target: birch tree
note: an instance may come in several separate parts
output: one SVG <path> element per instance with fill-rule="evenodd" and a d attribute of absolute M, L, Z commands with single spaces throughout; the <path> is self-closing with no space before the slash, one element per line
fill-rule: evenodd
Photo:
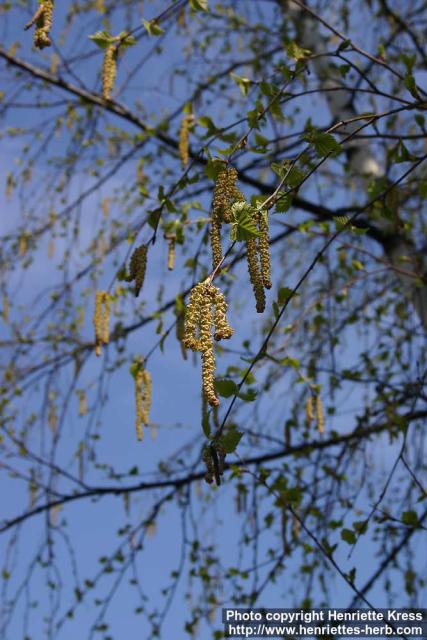
<path fill-rule="evenodd" d="M 421 606 L 426 594 L 422 556 L 427 518 L 425 472 L 427 282 L 426 269 L 426 3 L 371 0 L 361 3 L 288 0 L 186 0 L 51 2 L 1 2 L 0 84 L 2 212 L 0 289 L 2 298 L 0 464 L 4 501 L 0 523 L 2 570 L 0 638 L 225 637 L 220 613 L 223 606 L 341 607 Z"/>

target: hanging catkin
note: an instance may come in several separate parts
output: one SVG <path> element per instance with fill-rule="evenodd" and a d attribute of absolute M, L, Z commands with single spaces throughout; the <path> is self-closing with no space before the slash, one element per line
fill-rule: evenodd
<path fill-rule="evenodd" d="M 101 346 L 109 344 L 109 333 L 110 311 L 110 297 L 108 293 L 103 291 L 96 291 L 95 306 L 93 318 L 93 323 L 95 331 L 95 352 L 97 356 L 101 356 Z"/>
<path fill-rule="evenodd" d="M 135 281 L 135 296 L 138 296 L 143 286 L 145 278 L 147 263 L 148 245 L 142 245 L 135 249 L 130 259 L 129 274 L 125 279 L 128 282 Z"/>
<path fill-rule="evenodd" d="M 35 24 L 36 26 L 34 34 L 34 46 L 39 49 L 42 49 L 52 45 L 49 35 L 52 25 L 53 8 L 54 4 L 53 0 L 44 0 L 39 6 L 32 19 L 24 26 L 25 31 Z"/>
<path fill-rule="evenodd" d="M 112 91 L 115 83 L 117 68 L 117 61 L 118 49 L 115 44 L 109 44 L 104 50 L 104 54 L 102 72 L 102 95 L 105 100 L 110 100 Z"/>
<path fill-rule="evenodd" d="M 214 336 L 215 340 L 228 339 L 233 335 L 233 330 L 228 323 L 227 316 L 227 304 L 224 295 L 220 289 L 214 287 L 214 321 L 215 331 Z"/>
<path fill-rule="evenodd" d="M 221 233 L 222 223 L 229 223 L 233 220 L 232 209 L 232 204 L 237 201 L 244 201 L 245 199 L 236 184 L 238 175 L 236 169 L 229 167 L 225 167 L 218 172 L 215 183 L 212 203 L 211 226 L 211 232 L 210 236 L 211 242 L 212 266 L 214 271 L 222 261 Z"/>
<path fill-rule="evenodd" d="M 202 381 L 204 393 L 209 404 L 212 406 L 218 405 L 219 401 L 215 393 L 214 383 L 215 365 L 215 360 L 213 343 L 212 338 L 212 328 L 213 324 L 212 315 L 212 302 L 207 287 L 205 291 L 202 301 L 200 312 L 200 350 L 202 354 Z"/>
<path fill-rule="evenodd" d="M 152 384 L 151 375 L 145 368 L 143 371 L 143 385 L 144 389 L 143 398 L 143 402 L 142 421 L 145 426 L 148 426 L 149 422 L 149 414 L 151 406 L 151 400 Z"/>
<path fill-rule="evenodd" d="M 316 413 L 317 425 L 319 433 L 324 433 L 324 428 L 325 422 L 324 417 L 323 406 L 322 401 L 320 395 L 317 395 L 316 400 Z"/>
<path fill-rule="evenodd" d="M 306 402 L 305 408 L 306 418 L 307 424 L 310 425 L 314 420 L 314 415 L 313 396 L 310 395 L 307 399 Z"/>
<path fill-rule="evenodd" d="M 181 297 L 177 297 L 175 304 L 176 328 L 176 337 L 180 344 L 182 356 L 183 356 L 184 360 L 187 360 L 187 352 L 186 347 L 183 342 L 184 337 L 185 323 L 185 306 Z"/>
<path fill-rule="evenodd" d="M 268 217 L 268 213 L 260 211 L 259 214 L 259 231 L 258 248 L 260 259 L 261 274 L 264 288 L 269 289 L 272 287 L 271 276 L 271 268 L 270 255 L 269 238 Z"/>
<path fill-rule="evenodd" d="M 179 155 L 181 163 L 183 170 L 187 165 L 189 161 L 189 132 L 190 126 L 193 120 L 192 114 L 186 114 L 182 120 L 179 133 Z"/>
<path fill-rule="evenodd" d="M 164 238 L 168 240 L 168 245 L 167 266 L 168 270 L 173 270 L 175 266 L 176 248 L 176 236 L 173 234 L 166 234 Z"/>
<path fill-rule="evenodd" d="M 214 336 L 216 340 L 231 338 L 233 331 L 227 321 L 226 314 L 227 306 L 222 292 L 217 288 L 208 282 L 197 284 L 192 290 L 187 307 L 183 342 L 184 346 L 192 350 L 202 352 L 202 381 L 204 395 L 209 404 L 214 407 L 218 405 L 219 401 L 215 393 L 215 359 L 212 330 L 214 330 Z"/>
<path fill-rule="evenodd" d="M 263 281 L 260 268 L 257 246 L 257 239 L 249 239 L 246 241 L 247 259 L 247 263 L 250 280 L 253 288 L 256 304 L 256 311 L 261 314 L 265 309 L 266 302 Z"/>
<path fill-rule="evenodd" d="M 148 427 L 149 421 L 149 413 L 151 405 L 151 397 L 152 383 L 150 374 L 143 366 L 143 360 L 141 359 L 135 363 L 136 367 L 136 370 L 133 374 L 135 386 L 135 405 L 136 415 L 135 424 L 137 439 L 141 442 L 143 435 L 143 425 Z"/>

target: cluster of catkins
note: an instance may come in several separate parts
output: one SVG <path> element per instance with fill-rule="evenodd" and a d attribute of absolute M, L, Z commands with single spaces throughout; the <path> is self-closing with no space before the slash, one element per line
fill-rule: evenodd
<path fill-rule="evenodd" d="M 147 265 L 148 245 L 144 244 L 135 249 L 131 257 L 129 267 L 129 275 L 125 276 L 125 281 L 130 282 L 135 282 L 135 298 L 139 295 L 144 283 Z"/>
<path fill-rule="evenodd" d="M 101 346 L 109 344 L 109 332 L 110 310 L 110 297 L 107 291 L 96 291 L 95 308 L 93 317 L 93 321 L 95 332 L 95 352 L 97 356 L 101 356 Z"/>
<path fill-rule="evenodd" d="M 211 223 L 211 246 L 213 271 L 218 268 L 223 258 L 221 240 L 221 228 L 223 223 L 234 223 L 235 214 L 239 209 L 248 208 L 245 198 L 237 185 L 238 175 L 236 169 L 227 166 L 217 174 L 213 197 Z M 261 314 L 265 308 L 265 289 L 270 289 L 272 285 L 271 280 L 271 272 L 269 242 L 268 213 L 253 209 L 251 213 L 253 225 L 258 229 L 258 238 L 251 238 L 246 240 L 246 250 L 248 270 L 256 302 L 256 311 Z"/>
<path fill-rule="evenodd" d="M 54 2 L 53 0 L 44 0 L 40 5 L 33 17 L 25 27 L 26 30 L 30 28 L 34 23 L 36 27 L 34 34 L 34 46 L 39 49 L 42 49 L 52 45 L 49 35 L 52 25 L 52 21 Z"/>
<path fill-rule="evenodd" d="M 325 419 L 324 420 L 323 403 L 319 394 L 315 396 L 310 395 L 307 399 L 306 404 L 306 419 L 308 424 L 310 424 L 314 421 L 315 417 L 314 412 L 314 404 L 316 411 L 316 420 L 319 433 L 324 433 Z"/>
<path fill-rule="evenodd" d="M 207 401 L 212 406 L 217 406 L 219 401 L 215 393 L 214 381 L 215 363 L 213 337 L 218 341 L 222 339 L 228 339 L 232 336 L 233 330 L 229 325 L 226 317 L 227 305 L 223 293 L 208 281 L 198 284 L 192 289 L 186 311 L 183 343 L 184 347 L 202 353 L 202 375 L 203 391 Z M 212 328 L 214 332 L 212 337 Z"/>
<path fill-rule="evenodd" d="M 105 100 L 111 100 L 111 93 L 114 87 L 117 71 L 117 66 L 118 48 L 116 44 L 110 44 L 104 49 L 104 54 L 102 70 L 102 95 Z"/>
<path fill-rule="evenodd" d="M 134 375 L 135 387 L 135 397 L 136 419 L 135 423 L 137 438 L 141 442 L 143 435 L 143 425 L 148 427 L 149 421 L 149 414 L 151 403 L 151 389 L 152 387 L 151 376 L 147 369 L 143 368 L 143 362 L 141 359 L 138 363 L 137 369 Z"/>

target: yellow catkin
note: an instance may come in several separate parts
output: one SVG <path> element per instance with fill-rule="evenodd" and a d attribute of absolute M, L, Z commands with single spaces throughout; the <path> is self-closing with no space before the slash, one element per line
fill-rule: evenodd
<path fill-rule="evenodd" d="M 20 257 L 22 257 L 26 255 L 28 248 L 28 240 L 27 236 L 24 234 L 19 237 L 18 246 L 18 253 Z"/>
<path fill-rule="evenodd" d="M 227 318 L 227 304 L 224 295 L 221 290 L 215 287 L 212 287 L 213 291 L 214 315 L 214 321 L 215 331 L 214 336 L 215 340 L 228 339 L 233 335 L 233 330 L 229 324 Z"/>
<path fill-rule="evenodd" d="M 56 75 L 58 71 L 59 58 L 58 57 L 56 54 L 52 54 L 50 60 L 50 72 L 52 75 Z"/>
<path fill-rule="evenodd" d="M 250 280 L 252 285 L 256 302 L 256 311 L 261 314 L 265 309 L 266 299 L 259 263 L 256 239 L 250 239 L 246 241 L 247 257 L 247 263 Z"/>
<path fill-rule="evenodd" d="M 111 100 L 111 93 L 114 87 L 117 69 L 117 54 L 118 52 L 116 44 L 109 44 L 104 51 L 103 65 L 102 70 L 102 95 L 105 100 Z"/>
<path fill-rule="evenodd" d="M 186 310 L 183 343 L 185 347 L 193 351 L 200 351 L 200 341 L 197 335 L 197 333 L 199 326 L 201 309 L 204 295 L 204 283 L 199 283 L 192 289 Z"/>
<path fill-rule="evenodd" d="M 214 379 L 215 371 L 215 359 L 212 338 L 212 305 L 210 296 L 205 294 L 200 311 L 200 348 L 202 355 L 202 378 L 203 390 L 208 403 L 212 406 L 218 405 L 219 401 L 215 393 Z"/>
<path fill-rule="evenodd" d="M 189 131 L 193 118 L 192 114 L 186 114 L 182 120 L 179 133 L 179 155 L 181 163 L 183 170 L 187 165 L 189 161 Z"/>
<path fill-rule="evenodd" d="M 109 335 L 110 313 L 110 298 L 109 294 L 104 292 L 103 299 L 103 305 L 102 328 L 102 341 L 105 346 L 109 343 Z"/>
<path fill-rule="evenodd" d="M 212 255 L 212 268 L 214 272 L 221 263 L 223 258 L 221 240 L 221 222 L 219 218 L 212 215 L 210 230 L 211 253 Z"/>
<path fill-rule="evenodd" d="M 293 517 L 292 528 L 292 536 L 294 540 L 298 540 L 300 533 L 300 523 L 296 515 L 294 513 Z"/>
<path fill-rule="evenodd" d="M 324 417 L 323 406 L 322 401 L 320 395 L 317 395 L 316 400 L 316 413 L 317 425 L 319 433 L 324 433 L 324 429 L 325 423 Z"/>
<path fill-rule="evenodd" d="M 149 426 L 149 413 L 151 405 L 151 399 L 152 383 L 150 374 L 143 366 L 143 360 L 139 359 L 137 362 L 137 369 L 134 375 L 135 391 L 135 400 L 136 418 L 135 422 L 137 438 L 141 442 L 143 435 L 143 426 Z"/>
<path fill-rule="evenodd" d="M 101 356 L 101 348 L 102 344 L 106 345 L 109 341 L 109 330 L 110 308 L 110 297 L 108 293 L 103 291 L 96 291 L 95 306 L 93 318 L 93 322 L 95 333 L 95 352 L 97 356 Z"/>
<path fill-rule="evenodd" d="M 3 298 L 2 310 L 2 314 L 3 322 L 8 325 L 9 320 L 10 310 L 10 306 L 9 299 L 7 295 L 4 295 Z"/>
<path fill-rule="evenodd" d="M 272 287 L 271 276 L 271 266 L 270 255 L 269 238 L 268 217 L 268 213 L 260 212 L 259 217 L 259 231 L 260 235 L 258 241 L 258 248 L 260 259 L 261 273 L 263 284 L 266 289 L 270 289 Z"/>
<path fill-rule="evenodd" d="M 175 266 L 176 248 L 176 236 L 174 235 L 169 235 L 165 236 L 168 241 L 168 245 L 167 266 L 168 270 L 173 270 Z"/>
<path fill-rule="evenodd" d="M 144 283 L 147 265 L 148 245 L 142 245 L 136 248 L 131 257 L 129 268 L 129 275 L 125 280 L 129 282 L 135 281 L 135 295 L 137 298 L 142 288 Z"/>
<path fill-rule="evenodd" d="M 79 403 L 79 415 L 80 417 L 84 417 L 87 413 L 88 411 L 87 400 L 85 392 L 83 390 L 79 390 L 81 391 L 78 391 Z"/>
<path fill-rule="evenodd" d="M 49 259 L 52 259 L 54 255 L 55 251 L 55 244 L 53 239 L 50 239 L 48 243 L 47 254 Z"/>
<path fill-rule="evenodd" d="M 227 321 L 226 314 L 227 306 L 222 292 L 211 284 L 206 282 L 197 284 L 192 290 L 187 308 L 183 342 L 184 346 L 192 350 L 202 352 L 202 382 L 204 395 L 208 403 L 213 407 L 218 405 L 219 401 L 215 393 L 215 360 L 212 331 L 213 327 L 216 340 L 231 338 L 233 331 Z"/>
<path fill-rule="evenodd" d="M 105 13 L 105 4 L 104 0 L 95 0 L 95 9 L 100 13 Z"/>
<path fill-rule="evenodd" d="M 101 207 L 103 215 L 103 217 L 107 219 L 109 217 L 110 209 L 110 199 L 107 197 L 106 197 L 102 199 L 101 203 Z"/>
<path fill-rule="evenodd" d="M 142 427 L 143 423 L 143 370 L 141 369 L 136 372 L 134 379 L 135 381 L 135 400 L 136 418 L 135 425 L 137 437 L 138 440 L 141 441 L 143 436 L 143 431 Z"/>
<path fill-rule="evenodd" d="M 52 45 L 49 35 L 52 26 L 53 6 L 54 5 L 53 0 L 45 0 L 41 5 L 36 15 L 38 15 L 36 22 L 36 28 L 34 34 L 34 46 L 39 49 L 42 49 Z"/>
<path fill-rule="evenodd" d="M 176 320 L 176 337 L 180 344 L 181 350 L 182 355 L 184 360 L 187 360 L 187 350 L 183 342 L 185 331 L 185 314 L 183 308 L 177 304 L 175 310 Z"/>
<path fill-rule="evenodd" d="M 311 395 L 307 398 L 305 407 L 306 419 L 307 423 L 310 424 L 314 421 L 314 407 L 313 398 Z"/>
<path fill-rule="evenodd" d="M 149 421 L 149 413 L 151 405 L 152 382 L 150 373 L 145 369 L 143 371 L 143 403 L 142 420 L 144 425 L 148 427 Z"/>
<path fill-rule="evenodd" d="M 211 242 L 212 264 L 214 271 L 222 261 L 221 231 L 222 223 L 230 223 L 232 220 L 232 212 L 231 207 L 234 202 L 244 200 L 244 196 L 236 186 L 237 176 L 237 171 L 233 168 L 223 168 L 218 174 L 216 178 L 212 202 L 211 225 L 211 229 L 210 238 Z"/>

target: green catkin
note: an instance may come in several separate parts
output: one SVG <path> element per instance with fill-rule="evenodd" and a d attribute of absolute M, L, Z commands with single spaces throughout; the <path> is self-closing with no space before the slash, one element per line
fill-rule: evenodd
<path fill-rule="evenodd" d="M 268 216 L 268 212 L 259 212 L 259 231 L 260 235 L 258 241 L 258 248 L 260 260 L 261 272 L 263 284 L 264 288 L 269 289 L 272 287 L 271 276 L 271 267 L 270 254 L 269 239 Z"/>
<path fill-rule="evenodd" d="M 118 50 L 116 44 L 109 44 L 104 51 L 103 65 L 102 70 L 102 95 L 105 100 L 111 100 L 111 95 L 115 82 L 117 70 L 117 60 Z"/>
<path fill-rule="evenodd" d="M 135 281 L 135 298 L 139 295 L 144 283 L 147 265 L 148 245 L 142 245 L 135 249 L 130 259 L 129 274 L 125 279 L 128 282 Z"/>
<path fill-rule="evenodd" d="M 260 271 L 256 239 L 250 239 L 246 241 L 247 257 L 247 262 L 250 281 L 252 285 L 256 302 L 256 311 L 261 314 L 265 309 L 266 300 L 262 276 Z"/>

